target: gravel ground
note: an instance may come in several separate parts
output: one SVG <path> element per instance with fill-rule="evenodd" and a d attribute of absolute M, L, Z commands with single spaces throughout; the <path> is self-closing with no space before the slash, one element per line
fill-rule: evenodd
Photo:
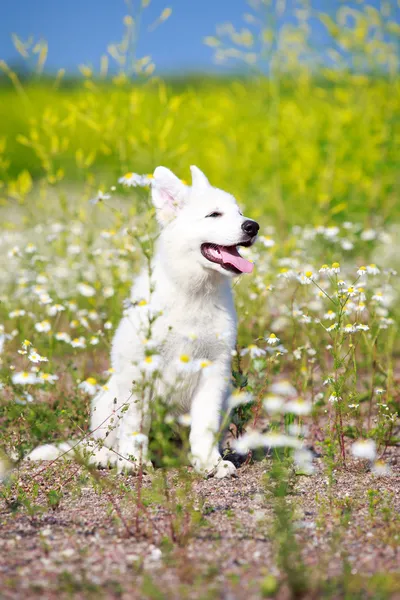
<path fill-rule="evenodd" d="M 284 599 L 292 597 L 276 559 L 276 538 L 271 531 L 273 515 L 270 499 L 266 496 L 263 476 L 270 466 L 269 459 L 238 469 L 238 477 L 224 480 L 192 480 L 191 488 L 178 503 L 188 505 L 198 524 L 176 526 L 178 508 L 168 511 L 168 501 L 160 499 L 154 490 L 155 474 L 143 476 L 143 501 L 146 506 L 139 514 L 135 500 L 138 480 L 133 476 L 101 472 L 95 482 L 76 464 L 55 464 L 44 470 L 42 466 L 24 466 L 19 475 L 19 488 L 37 496 L 33 504 L 44 506 L 43 510 L 34 514 L 34 508 L 16 510 L 16 496 L 9 495 L 0 505 L 0 599 L 37 598 L 97 598 L 150 599 L 219 598 L 227 600 L 250 600 L 272 596 Z M 398 459 L 393 451 L 391 456 L 392 476 L 378 478 L 367 472 L 363 463 L 350 463 L 345 471 L 338 471 L 330 494 L 321 460 L 317 460 L 317 474 L 311 477 L 297 476 L 293 495 L 287 498 L 295 509 L 296 536 L 308 571 L 309 589 L 304 598 L 400 598 L 400 579 L 398 546 L 400 529 L 400 471 Z M 52 508 L 46 500 L 59 486 L 63 492 L 61 499 L 51 497 Z M 340 577 L 329 593 L 327 581 L 337 581 Z M 168 477 L 174 494 L 173 471 Z M 176 542 L 170 542 L 174 525 Z"/>

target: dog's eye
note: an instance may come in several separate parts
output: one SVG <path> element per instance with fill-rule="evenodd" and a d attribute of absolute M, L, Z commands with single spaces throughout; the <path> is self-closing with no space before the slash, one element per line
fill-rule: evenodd
<path fill-rule="evenodd" d="M 213 212 L 206 216 L 206 218 L 211 217 L 215 218 L 217 217 L 221 217 L 223 213 L 216 211 L 214 212 Z"/>

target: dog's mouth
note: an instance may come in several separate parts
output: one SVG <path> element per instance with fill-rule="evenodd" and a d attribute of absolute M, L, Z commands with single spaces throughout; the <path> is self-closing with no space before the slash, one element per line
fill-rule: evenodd
<path fill-rule="evenodd" d="M 251 273 L 254 267 L 253 263 L 244 258 L 239 254 L 238 247 L 239 245 L 248 247 L 252 245 L 251 241 L 231 246 L 226 246 L 210 243 L 203 243 L 201 246 L 201 252 L 204 257 L 211 262 L 219 264 L 223 268 L 236 274 L 247 273 Z"/>

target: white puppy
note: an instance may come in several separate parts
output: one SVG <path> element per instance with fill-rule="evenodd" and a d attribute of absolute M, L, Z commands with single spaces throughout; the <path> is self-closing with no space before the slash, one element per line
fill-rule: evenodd
<path fill-rule="evenodd" d="M 211 186 L 203 173 L 192 165 L 192 187 L 185 186 L 167 167 L 156 167 L 151 188 L 153 202 L 161 230 L 151 268 L 143 270 L 133 285 L 129 306 L 114 336 L 111 358 L 114 372 L 107 384 L 107 389 L 93 398 L 91 420 L 92 439 L 99 440 L 101 447 L 93 450 L 91 460 L 100 465 L 117 464 L 119 470 L 135 470 L 140 461 L 146 462 L 146 437 L 149 431 L 152 394 L 170 401 L 174 410 L 191 415 L 190 447 L 192 464 L 197 471 L 223 477 L 236 471 L 233 463 L 223 460 L 218 448 L 218 434 L 231 389 L 231 357 L 236 341 L 236 316 L 231 287 L 232 277 L 252 271 L 254 265 L 239 255 L 237 246 L 250 246 L 256 240 L 259 224 L 243 216 L 232 195 Z M 68 442 L 57 447 L 48 445 L 37 448 L 29 456 L 30 460 L 52 459 L 74 445 Z M 147 386 L 146 392 L 136 386 L 142 380 L 144 367 L 157 360 L 157 386 Z M 212 362 L 206 369 L 180 369 L 178 360 L 181 355 L 189 356 L 192 364 L 201 359 Z M 151 337 L 151 346 L 158 355 L 146 359 L 146 337 Z"/>

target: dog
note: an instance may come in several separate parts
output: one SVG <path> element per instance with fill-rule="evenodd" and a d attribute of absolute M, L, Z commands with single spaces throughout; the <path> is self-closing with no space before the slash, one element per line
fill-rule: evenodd
<path fill-rule="evenodd" d="M 189 438 L 191 463 L 197 472 L 219 478 L 232 475 L 236 469 L 232 462 L 223 459 L 217 444 L 223 417 L 229 409 L 228 402 L 231 392 L 231 360 L 236 341 L 237 321 L 231 286 L 233 278 L 253 270 L 253 264 L 238 253 L 238 246 L 250 247 L 255 241 L 259 230 L 258 222 L 243 216 L 233 196 L 212 186 L 204 174 L 195 166 L 191 166 L 192 186 L 187 186 L 167 168 L 160 166 L 155 169 L 151 185 L 151 196 L 160 230 L 155 253 L 150 268 L 142 270 L 133 286 L 128 307 L 114 336 L 111 357 L 113 372 L 106 386 L 92 401 L 90 439 L 84 442 L 91 449 L 90 460 L 100 466 L 117 465 L 118 471 L 136 471 L 139 465 L 148 464 L 147 452 L 152 396 L 166 397 L 177 412 L 190 414 L 191 425 Z M 77 447 L 73 442 L 39 447 L 28 456 L 32 460 L 53 460 Z M 144 370 L 154 362 L 160 375 L 149 393 L 136 391 L 134 382 L 142 380 Z M 192 365 L 205 364 L 206 368 L 178 368 L 179 357 L 184 357 Z"/>

